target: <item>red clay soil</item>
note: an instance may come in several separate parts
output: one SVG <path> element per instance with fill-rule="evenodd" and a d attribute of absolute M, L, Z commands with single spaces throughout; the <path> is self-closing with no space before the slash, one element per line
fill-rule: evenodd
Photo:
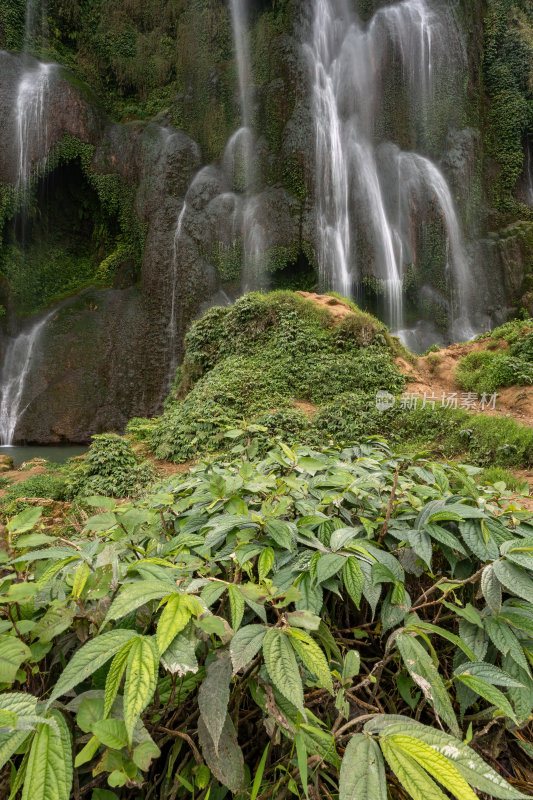
<path fill-rule="evenodd" d="M 318 306 L 326 308 L 333 316 L 336 324 L 338 324 L 346 317 L 353 314 L 353 309 L 345 302 L 333 296 L 300 291 L 295 293 L 308 300 L 309 300 Z"/>

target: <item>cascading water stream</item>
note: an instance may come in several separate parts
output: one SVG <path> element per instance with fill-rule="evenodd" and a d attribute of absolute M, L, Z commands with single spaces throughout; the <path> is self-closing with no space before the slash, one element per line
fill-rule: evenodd
<path fill-rule="evenodd" d="M 23 332 L 10 340 L 6 347 L 0 377 L 0 445 L 9 446 L 13 444 L 17 423 L 25 408 L 21 409 L 26 379 L 29 373 L 36 344 L 42 331 L 54 312 L 51 312 L 39 320 L 29 331 Z"/>
<path fill-rule="evenodd" d="M 451 58 L 442 40 L 451 28 L 450 36 L 458 37 L 448 17 L 441 16 L 427 0 L 405 0 L 379 9 L 365 26 L 351 12 L 345 0 L 314 0 L 312 34 L 306 48 L 313 85 L 313 105 L 315 126 L 316 194 L 319 274 L 321 286 L 352 295 L 370 266 L 371 275 L 378 281 L 384 296 L 384 315 L 393 332 L 401 331 L 403 323 L 403 274 L 407 265 L 416 261 L 414 242 L 417 223 L 409 199 L 426 197 L 426 207 L 433 202 L 444 226 L 449 255 L 448 269 L 452 277 L 456 309 L 454 323 L 461 319 L 461 329 L 469 330 L 467 323 L 470 293 L 468 267 L 459 224 L 447 182 L 434 162 L 417 153 L 402 153 L 395 145 L 386 145 L 378 133 L 383 116 L 385 68 L 400 62 L 403 87 L 408 94 L 411 123 L 420 146 L 424 147 L 435 111 L 434 79 L 439 59 Z"/>
<path fill-rule="evenodd" d="M 230 140 L 226 149 L 226 159 L 232 159 L 234 170 L 238 159 L 242 160 L 242 168 L 245 197 L 243 216 L 243 253 L 244 257 L 243 282 L 243 290 L 246 291 L 261 285 L 262 271 L 261 262 L 264 251 L 264 242 L 263 229 L 259 220 L 257 199 L 252 196 L 255 179 L 253 156 L 254 143 L 252 129 L 250 98 L 252 84 L 251 75 L 251 63 L 248 39 L 248 22 L 246 10 L 246 0 L 231 0 L 231 10 L 233 37 L 237 63 L 242 126 Z"/>
<path fill-rule="evenodd" d="M 527 201 L 530 206 L 533 207 L 533 157 L 532 152 L 533 148 L 533 144 L 528 143 L 526 159 L 527 192 Z"/>
<path fill-rule="evenodd" d="M 169 323 L 168 327 L 170 360 L 168 385 L 171 386 L 178 365 L 177 348 L 177 289 L 180 243 L 182 235 L 184 218 L 187 212 L 187 202 L 184 200 L 178 219 L 173 240 L 171 282 L 171 302 Z"/>

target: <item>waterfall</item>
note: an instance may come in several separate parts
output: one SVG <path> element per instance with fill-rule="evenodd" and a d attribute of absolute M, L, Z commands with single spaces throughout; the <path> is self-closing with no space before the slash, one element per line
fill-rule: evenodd
<path fill-rule="evenodd" d="M 244 256 L 243 275 L 243 290 L 260 287 L 262 282 L 262 260 L 265 248 L 263 230 L 257 216 L 258 204 L 252 194 L 256 177 L 254 165 L 254 141 L 251 116 L 250 97 L 252 84 L 250 51 L 248 41 L 248 22 L 245 5 L 246 0 L 231 0 L 231 10 L 233 37 L 237 63 L 242 126 L 230 140 L 226 149 L 225 162 L 231 161 L 234 176 L 239 169 L 242 173 L 238 181 L 245 193 L 243 217 L 243 252 Z"/>
<path fill-rule="evenodd" d="M 187 212 L 187 202 L 184 200 L 178 219 L 173 239 L 173 243 L 171 267 L 171 303 L 169 324 L 168 328 L 169 336 L 169 349 L 170 355 L 169 378 L 169 386 L 172 384 L 178 364 L 176 343 L 177 345 L 177 286 L 180 246 L 184 219 Z"/>
<path fill-rule="evenodd" d="M 408 99 L 409 123 L 418 146 L 423 150 L 429 140 L 436 109 L 435 75 L 458 52 L 464 57 L 464 48 L 450 14 L 441 13 L 426 0 L 405 0 L 378 9 L 367 26 L 351 13 L 346 0 L 314 0 L 312 33 L 306 47 L 313 88 L 312 97 L 315 131 L 316 205 L 320 286 L 352 296 L 366 275 L 376 280 L 384 299 L 384 317 L 393 332 L 403 330 L 403 279 L 407 264 L 416 263 L 416 233 L 421 221 L 415 216 L 430 207 L 443 222 L 449 255 L 445 270 L 453 290 L 452 325 L 469 333 L 468 316 L 471 295 L 468 262 L 450 189 L 437 164 L 423 154 L 401 151 L 397 145 L 384 141 L 385 73 L 390 66 Z M 450 36 L 458 45 L 448 53 Z"/>
<path fill-rule="evenodd" d="M 32 363 L 32 358 L 36 344 L 44 327 L 54 312 L 50 312 L 42 318 L 27 332 L 22 332 L 17 336 L 11 339 L 7 345 L 0 375 L 0 445 L 12 445 L 17 424 L 26 407 L 21 410 L 21 403 L 23 398 L 25 382 Z"/>
<path fill-rule="evenodd" d="M 533 208 L 533 155 L 532 157 L 533 144 L 528 143 L 527 149 L 526 162 L 527 191 L 527 203 Z"/>

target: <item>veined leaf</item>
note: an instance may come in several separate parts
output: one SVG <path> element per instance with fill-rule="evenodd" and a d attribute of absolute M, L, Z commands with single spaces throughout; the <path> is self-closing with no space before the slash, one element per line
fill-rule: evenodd
<path fill-rule="evenodd" d="M 290 637 L 292 645 L 304 664 L 311 673 L 317 676 L 318 680 L 318 685 L 326 689 L 333 695 L 332 676 L 324 654 L 321 649 L 308 633 L 304 631 L 287 628 L 285 633 Z"/>
<path fill-rule="evenodd" d="M 446 757 L 426 743 L 416 738 L 410 736 L 396 734 L 386 738 L 416 761 L 440 783 L 460 800 L 479 800 L 466 781 L 452 763 Z"/>
<path fill-rule="evenodd" d="M 244 598 L 237 586 L 231 583 L 228 587 L 228 592 L 230 603 L 232 628 L 236 632 L 239 628 L 244 614 L 245 604 Z"/>
<path fill-rule="evenodd" d="M 197 617 L 204 613 L 204 610 L 198 599 L 190 595 L 179 593 L 174 593 L 169 599 L 165 606 L 158 622 L 156 635 L 157 643 L 160 653 L 164 653 L 175 637 L 185 628 L 194 612 Z"/>
<path fill-rule="evenodd" d="M 133 731 L 140 716 L 152 698 L 156 687 L 159 656 L 157 646 L 153 638 L 148 636 L 137 636 L 133 641 L 129 652 L 124 692 L 124 719 L 130 748 L 132 744 Z"/>
<path fill-rule="evenodd" d="M 72 596 L 75 598 L 79 598 L 82 593 L 88 578 L 90 574 L 90 568 L 86 562 L 82 562 L 75 572 L 72 590 Z"/>
<path fill-rule="evenodd" d="M 496 666 L 483 662 L 475 662 L 462 665 L 455 670 L 454 674 L 458 676 L 462 674 L 467 674 L 481 679 L 493 685 L 512 687 L 521 687 L 523 688 L 521 684 Z"/>
<path fill-rule="evenodd" d="M 5 635 L 0 635 L 0 682 L 10 684 L 15 681 L 16 674 L 22 663 L 31 656 L 31 652 L 28 646 L 17 637 L 7 634 Z"/>
<path fill-rule="evenodd" d="M 345 588 L 356 606 L 359 610 L 364 586 L 364 576 L 358 560 L 353 556 L 349 556 L 344 562 L 342 574 Z"/>
<path fill-rule="evenodd" d="M 178 634 L 166 650 L 161 656 L 161 662 L 167 671 L 180 677 L 190 672 L 194 674 L 198 671 L 198 663 L 195 652 L 196 645 L 198 640 L 192 627 Z"/>
<path fill-rule="evenodd" d="M 149 580 L 139 580 L 134 583 L 126 584 L 112 603 L 102 624 L 102 627 L 111 620 L 118 620 L 135 610 L 140 606 L 156 599 L 160 599 L 170 594 L 169 589 L 169 584 L 163 581 Z"/>
<path fill-rule="evenodd" d="M 252 624 L 240 629 L 231 640 L 230 646 L 230 650 L 234 674 L 250 664 L 262 647 L 267 630 L 265 626 L 257 624 Z"/>
<path fill-rule="evenodd" d="M 119 629 L 101 635 L 90 641 L 77 651 L 59 678 L 48 701 L 47 706 L 90 676 L 100 667 L 104 664 L 128 641 L 137 635 L 135 631 Z"/>
<path fill-rule="evenodd" d="M 258 561 L 258 572 L 259 580 L 262 581 L 267 577 L 271 570 L 274 563 L 274 551 L 271 547 L 267 547 L 262 550 L 259 556 Z"/>
<path fill-rule="evenodd" d="M 134 640 L 132 638 L 124 644 L 114 657 L 107 676 L 105 686 L 105 692 L 103 716 L 105 719 L 109 715 L 119 688 L 128 659 L 130 650 Z"/>
<path fill-rule="evenodd" d="M 209 768 L 216 778 L 233 793 L 238 793 L 244 783 L 244 761 L 242 752 L 238 744 L 235 729 L 230 717 L 226 714 L 226 718 L 220 739 L 218 754 L 216 752 L 204 719 L 201 715 L 198 722 L 198 733 L 203 755 Z"/>
<path fill-rule="evenodd" d="M 128 745 L 128 737 L 125 723 L 121 720 L 112 718 L 101 720 L 95 723 L 92 727 L 92 732 L 97 739 L 105 746 L 113 749 L 120 750 Z"/>
<path fill-rule="evenodd" d="M 490 609 L 496 614 L 498 614 L 501 608 L 502 602 L 502 592 L 500 583 L 495 574 L 493 565 L 489 564 L 484 568 L 481 578 L 481 589 L 486 602 Z"/>
<path fill-rule="evenodd" d="M 316 580 L 320 585 L 341 571 L 340 570 L 344 567 L 345 557 L 334 553 L 327 553 L 319 557 L 316 569 Z"/>
<path fill-rule="evenodd" d="M 494 561 L 493 567 L 495 575 L 501 583 L 511 594 L 516 595 L 533 604 L 533 581 L 522 568 L 508 562 L 509 561 Z"/>
<path fill-rule="evenodd" d="M 403 786 L 414 800 L 446 800 L 444 793 L 427 773 L 424 769 L 420 767 L 416 760 L 393 742 L 391 738 L 387 737 L 379 740 L 384 755 L 391 768 Z"/>
<path fill-rule="evenodd" d="M 229 653 L 225 651 L 208 666 L 206 675 L 200 687 L 198 694 L 198 705 L 201 716 L 209 734 L 216 756 L 219 757 L 219 742 L 226 719 L 230 693 L 230 683 L 232 675 L 232 667 Z"/>
<path fill-rule="evenodd" d="M 406 631 L 415 630 L 425 631 L 431 633 L 436 633 L 454 644 L 462 650 L 469 659 L 471 661 L 477 661 L 477 657 L 475 654 L 461 638 L 441 627 L 417 618 L 413 615 L 407 622 L 405 629 Z"/>
<path fill-rule="evenodd" d="M 396 638 L 397 645 L 406 666 L 412 678 L 422 690 L 425 696 L 433 706 L 436 712 L 454 733 L 460 734 L 459 729 L 451 701 L 435 663 L 420 643 L 413 637 L 408 634 L 400 633 Z"/>
<path fill-rule="evenodd" d="M 455 677 L 481 696 L 491 704 L 494 705 L 517 724 L 519 723 L 509 702 L 503 693 L 493 685 L 480 678 L 467 674 L 459 674 Z"/>
<path fill-rule="evenodd" d="M 387 793 L 384 762 L 378 744 L 371 738 L 362 734 L 355 734 L 349 741 L 341 764 L 339 786 L 339 800 L 387 800 Z"/>
<path fill-rule="evenodd" d="M 499 800 L 527 800 L 527 796 L 515 789 L 488 765 L 477 753 L 464 742 L 435 728 L 424 725 L 408 717 L 397 715 L 383 715 L 367 722 L 364 729 L 372 733 L 380 733 L 385 732 L 387 736 L 398 734 L 412 736 L 423 741 L 450 760 L 456 768 L 471 786 Z"/>
<path fill-rule="evenodd" d="M 508 653 L 519 666 L 529 672 L 528 664 L 521 645 L 518 639 L 509 626 L 504 620 L 497 617 L 485 617 L 485 626 L 490 639 L 498 650 L 505 655 Z"/>
<path fill-rule="evenodd" d="M 36 507 L 25 509 L 7 522 L 7 530 L 12 534 L 21 534 L 33 529 L 41 517 L 43 511 L 42 507 Z"/>
<path fill-rule="evenodd" d="M 63 714 L 55 710 L 49 711 L 49 717 L 54 720 L 56 726 L 59 731 L 59 736 L 54 728 L 46 724 L 40 725 L 33 739 L 28 759 L 22 796 L 22 800 L 69 800 L 71 791 L 73 775 L 72 754 L 72 743 L 69 729 Z"/>
<path fill-rule="evenodd" d="M 100 746 L 100 742 L 94 734 L 89 741 L 85 745 L 77 754 L 74 763 L 76 769 L 92 760 Z"/>
<path fill-rule="evenodd" d="M 15 752 L 15 751 L 19 749 L 26 739 L 30 736 L 31 732 L 30 730 L 4 730 L 0 732 L 0 769 L 2 769 L 7 762 Z"/>
<path fill-rule="evenodd" d="M 304 705 L 303 688 L 300 674 L 293 649 L 287 636 L 280 630 L 276 628 L 270 628 L 266 633 L 263 644 L 263 653 L 266 667 L 270 678 L 281 694 L 298 708 L 305 717 Z"/>

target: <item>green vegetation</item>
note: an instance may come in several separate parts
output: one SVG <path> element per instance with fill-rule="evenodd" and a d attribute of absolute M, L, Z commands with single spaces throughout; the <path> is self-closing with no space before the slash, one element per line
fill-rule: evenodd
<path fill-rule="evenodd" d="M 0 591 L 1 766 L 9 762 L 11 797 L 65 800 L 92 792 L 92 800 L 223 798 L 228 795 L 246 800 L 291 794 L 348 799 L 443 796 L 440 785 L 458 800 L 475 797 L 471 787 L 501 800 L 527 798 L 502 777 L 503 766 L 528 757 L 527 738 L 515 736 L 516 726 L 526 729 L 533 705 L 533 681 L 529 664 L 533 647 L 533 528 L 528 514 L 501 509 L 498 488 L 475 486 L 475 469 L 391 454 L 384 445 L 363 441 L 356 447 L 318 451 L 281 445 L 257 460 L 246 455 L 193 467 L 188 474 L 168 477 L 138 501 L 125 503 L 94 496 L 85 501 L 99 512 L 69 530 L 42 528 L 39 508 L 27 509 L 8 523 Z"/>
<path fill-rule="evenodd" d="M 487 349 L 471 352 L 460 360 L 456 372 L 456 381 L 463 390 L 481 393 L 494 393 L 499 388 L 514 385 L 533 385 L 533 334 L 530 321 L 521 322 L 517 321 L 497 329 L 488 336 L 481 337 L 481 341 L 486 341 Z M 506 350 L 494 349 L 506 343 L 511 345 Z"/>
<path fill-rule="evenodd" d="M 374 318 L 358 310 L 335 327 L 330 312 L 290 292 L 275 292 L 269 295 L 248 294 L 230 308 L 213 308 L 193 325 L 187 337 L 187 349 L 176 396 L 169 401 L 163 415 L 154 421 L 149 443 L 158 457 L 178 461 L 185 461 L 197 455 L 231 447 L 231 432 L 245 419 L 252 424 L 262 424 L 267 412 L 294 412 L 294 402 L 307 402 L 320 407 L 346 392 L 358 391 L 375 402 L 376 390 L 386 390 L 397 393 L 402 391 L 405 381 L 394 364 L 391 342 L 384 326 Z M 288 429 L 284 432 L 282 417 L 277 417 L 280 433 L 295 435 L 295 419 L 292 413 Z"/>
<path fill-rule="evenodd" d="M 522 171 L 524 159 L 523 144 L 524 136 L 533 124 L 533 10 L 530 3 L 525 0 L 490 0 L 485 21 L 485 34 L 483 68 L 484 80 L 491 103 L 488 115 L 487 150 L 499 167 L 499 173 L 491 187 L 494 206 L 501 214 L 501 222 L 512 221 L 516 218 L 531 218 L 531 211 L 517 203 L 514 197 L 514 189 Z"/>
<path fill-rule="evenodd" d="M 515 476 L 510 472 L 499 467 L 489 467 L 483 471 L 479 477 L 482 483 L 486 485 L 493 485 L 499 489 L 526 495 L 529 495 L 530 488 L 528 482 Z"/>

